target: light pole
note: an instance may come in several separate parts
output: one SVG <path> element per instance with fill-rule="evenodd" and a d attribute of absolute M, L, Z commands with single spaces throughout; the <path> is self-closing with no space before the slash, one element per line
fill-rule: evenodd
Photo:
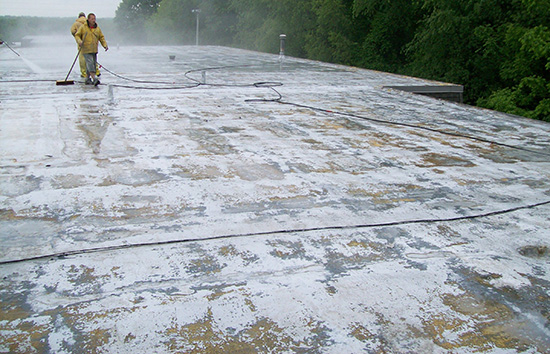
<path fill-rule="evenodd" d="M 198 47 L 199 43 L 199 15 L 201 11 L 200 9 L 193 9 L 192 12 L 196 14 L 196 44 Z"/>
<path fill-rule="evenodd" d="M 285 57 L 285 49 L 286 35 L 284 34 L 280 34 L 280 46 L 279 61 L 283 61 Z"/>

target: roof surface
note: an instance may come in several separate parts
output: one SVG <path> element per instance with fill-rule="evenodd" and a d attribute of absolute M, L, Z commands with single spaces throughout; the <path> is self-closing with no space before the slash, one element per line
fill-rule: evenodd
<path fill-rule="evenodd" d="M 14 48 L 21 56 L 0 47 L 0 352 L 211 353 L 301 353 L 424 352 L 483 353 L 545 352 L 550 344 L 550 124 L 394 90 L 384 86 L 444 84 L 337 65 L 220 47 L 115 47 L 99 54 L 102 85 L 84 86 L 77 76 L 78 62 L 71 75 L 76 85 L 56 86 L 55 80 L 64 80 L 76 53 L 75 45 L 44 48 Z"/>

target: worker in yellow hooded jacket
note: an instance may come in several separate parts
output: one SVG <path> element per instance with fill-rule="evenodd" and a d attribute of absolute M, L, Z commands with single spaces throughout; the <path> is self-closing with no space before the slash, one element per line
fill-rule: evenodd
<path fill-rule="evenodd" d="M 75 35 L 75 40 L 80 47 L 86 63 L 86 84 L 91 84 L 98 85 L 99 81 L 96 77 L 97 60 L 98 44 L 100 43 L 104 47 L 106 52 L 109 49 L 107 43 L 103 34 L 96 22 L 96 17 L 94 13 L 89 13 L 86 22 L 77 31 Z"/>
<path fill-rule="evenodd" d="M 76 20 L 73 24 L 70 29 L 70 31 L 73 37 L 74 37 L 79 28 L 85 24 L 86 22 L 86 17 L 85 13 L 81 12 Z M 82 51 L 79 51 L 79 62 L 81 74 L 81 77 L 86 77 L 86 65 L 84 57 Z M 98 68 L 96 71 L 96 76 L 100 75 Z"/>

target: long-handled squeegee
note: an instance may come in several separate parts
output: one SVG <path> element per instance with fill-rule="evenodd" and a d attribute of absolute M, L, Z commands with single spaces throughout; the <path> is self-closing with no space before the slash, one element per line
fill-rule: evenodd
<path fill-rule="evenodd" d="M 66 80 L 58 80 L 56 81 L 56 85 L 73 85 L 74 83 L 74 81 L 72 80 L 68 80 L 68 78 L 80 54 L 81 50 L 81 48 L 79 48 L 78 52 L 68 73 L 65 79 Z"/>

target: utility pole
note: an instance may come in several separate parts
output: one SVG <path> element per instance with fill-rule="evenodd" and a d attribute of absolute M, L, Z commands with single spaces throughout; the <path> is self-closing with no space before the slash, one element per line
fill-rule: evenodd
<path fill-rule="evenodd" d="M 196 44 L 198 47 L 199 43 L 199 15 L 201 11 L 200 9 L 193 9 L 192 12 L 196 14 Z"/>

